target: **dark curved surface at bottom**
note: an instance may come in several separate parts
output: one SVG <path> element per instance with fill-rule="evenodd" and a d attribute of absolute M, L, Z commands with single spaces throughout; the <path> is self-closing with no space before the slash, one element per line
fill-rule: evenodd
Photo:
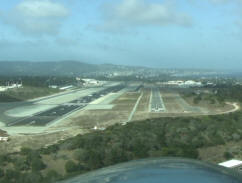
<path fill-rule="evenodd" d="M 235 171 L 215 165 L 209 164 L 203 162 L 185 159 L 179 159 L 169 158 L 165 159 L 152 159 L 133 161 L 126 163 L 124 163 L 102 169 L 78 176 L 74 178 L 60 182 L 61 183 L 241 183 L 242 179 L 241 174 Z"/>

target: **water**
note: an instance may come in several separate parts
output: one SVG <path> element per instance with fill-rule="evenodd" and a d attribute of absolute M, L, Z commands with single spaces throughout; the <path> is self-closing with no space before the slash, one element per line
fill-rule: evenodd
<path fill-rule="evenodd" d="M 242 177 L 237 173 L 221 167 L 211 165 L 196 161 L 189 160 L 173 159 L 151 159 L 147 160 L 134 161 L 106 168 L 86 174 L 76 177 L 72 179 L 61 182 L 62 183 L 242 183 Z"/>

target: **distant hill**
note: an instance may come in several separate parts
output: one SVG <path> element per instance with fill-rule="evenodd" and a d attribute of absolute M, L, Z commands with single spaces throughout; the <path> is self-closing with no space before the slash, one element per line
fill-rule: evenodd
<path fill-rule="evenodd" d="M 72 61 L 40 62 L 36 62 L 16 61 L 0 61 L 0 76 L 71 76 L 88 75 L 92 73 L 97 73 L 120 72 L 128 71 L 133 72 L 141 72 L 145 70 L 155 70 L 143 67 L 127 66 L 108 64 L 90 64 L 76 61 Z"/>
<path fill-rule="evenodd" d="M 87 73 L 94 72 L 98 71 L 100 69 L 98 65 L 89 64 L 75 61 L 70 61 L 50 62 L 34 62 L 14 61 L 16 62 L 10 61 L 4 61 L 0 62 L 0 75 L 4 75 L 9 76 L 7 75 L 16 76 L 26 75 L 35 76 L 50 76 L 48 75 L 56 76 L 60 75 L 67 76 L 72 76 L 79 75 L 83 73 Z"/>
<path fill-rule="evenodd" d="M 177 77 L 186 76 L 216 75 L 223 72 L 220 72 L 210 70 L 192 69 L 171 69 L 151 68 L 139 66 L 130 66 L 107 64 L 90 64 L 82 62 L 74 61 L 37 62 L 17 61 L 0 61 L 0 76 L 90 76 L 90 75 L 94 76 L 98 76 L 112 73 L 117 72 L 122 75 L 137 74 L 137 75 L 141 74 L 147 76 L 153 76 L 161 74 L 166 74 Z"/>

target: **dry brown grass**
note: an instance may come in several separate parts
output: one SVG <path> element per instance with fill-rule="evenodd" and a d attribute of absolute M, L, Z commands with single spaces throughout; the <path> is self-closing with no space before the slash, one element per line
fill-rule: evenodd
<path fill-rule="evenodd" d="M 230 142 L 224 145 L 220 145 L 211 147 L 207 147 L 201 148 L 199 150 L 199 157 L 204 161 L 216 163 L 220 163 L 222 159 L 223 160 L 226 161 L 225 157 L 224 159 L 224 154 L 225 152 L 229 152 L 233 154 L 235 160 L 236 159 L 242 159 L 242 141 L 237 141 L 239 142 Z"/>
<path fill-rule="evenodd" d="M 141 99 L 139 104 L 137 108 L 137 111 L 142 112 L 147 112 L 149 109 L 149 105 L 151 92 L 150 90 L 146 90 L 143 92 L 143 96 L 142 99 Z"/>
<path fill-rule="evenodd" d="M 149 106 L 151 91 L 150 89 L 144 89 L 143 92 L 143 97 L 141 99 L 136 111 L 134 115 L 133 120 L 139 120 L 148 119 L 149 117 Z"/>
<path fill-rule="evenodd" d="M 81 115 L 77 117 L 72 120 L 72 124 L 75 125 L 79 126 L 82 128 L 90 129 L 97 125 L 106 126 L 106 124 L 112 124 L 115 122 L 121 122 L 127 119 L 128 117 L 128 115 L 126 111 L 122 111 L 104 110 L 97 110 L 93 111 L 86 111 Z"/>
<path fill-rule="evenodd" d="M 210 115 L 211 114 L 216 114 L 221 113 L 232 110 L 234 107 L 231 105 L 225 104 L 221 104 L 217 102 L 214 103 L 216 104 L 212 104 L 207 100 L 203 100 L 198 103 L 199 104 L 194 104 L 193 99 L 195 98 L 193 97 L 187 97 L 183 96 L 184 100 L 189 104 L 193 106 L 202 107 L 208 109 Z"/>
<path fill-rule="evenodd" d="M 45 175 L 47 174 L 49 170 L 55 170 L 55 171 L 59 173 L 57 174 L 64 175 L 66 174 L 65 167 L 65 163 L 69 160 L 62 158 L 56 158 L 52 156 L 54 155 L 42 155 L 42 159 L 45 164 L 47 165 L 46 169 L 42 172 L 44 176 Z"/>
<path fill-rule="evenodd" d="M 68 129 L 70 130 L 61 131 L 53 133 L 38 134 L 34 135 L 32 134 L 26 135 L 10 136 L 10 140 L 8 142 L 4 142 L 0 143 L 0 147 L 1 151 L 0 154 L 11 153 L 20 151 L 22 147 L 25 147 L 33 149 L 37 149 L 56 143 L 62 139 L 66 139 L 70 137 L 72 137 L 76 135 L 82 131 L 84 131 L 80 129 L 75 131 L 72 129 Z"/>
<path fill-rule="evenodd" d="M 112 124 L 125 122 L 128 118 L 137 100 L 140 95 L 139 93 L 125 93 L 111 103 L 115 105 L 112 109 L 108 110 L 89 110 L 83 111 L 81 112 L 71 119 L 71 124 L 74 125 L 81 126 L 79 127 L 89 129 L 95 126 L 97 126 L 104 127 L 112 125 Z"/>

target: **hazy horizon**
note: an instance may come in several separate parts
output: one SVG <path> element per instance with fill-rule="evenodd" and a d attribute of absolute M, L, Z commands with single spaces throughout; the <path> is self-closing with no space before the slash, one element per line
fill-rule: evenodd
<path fill-rule="evenodd" d="M 152 69 L 177 70 L 191 70 L 198 71 L 196 70 L 207 71 L 212 71 L 234 73 L 240 73 L 241 71 L 241 69 L 229 69 L 223 68 L 225 69 L 219 68 L 201 68 L 192 67 L 194 68 L 178 67 L 155 67 L 142 65 L 124 64 L 120 63 L 122 64 L 109 63 L 105 62 L 101 63 L 94 63 L 77 60 L 72 60 L 68 59 L 66 60 L 44 60 L 46 61 L 41 60 L 37 61 L 31 60 L 0 60 L 0 64 L 2 62 L 28 62 L 39 63 L 50 62 L 48 63 L 55 62 L 55 63 L 62 62 L 77 62 L 85 64 L 98 65 L 112 65 L 117 66 L 134 67 L 142 67 Z"/>
<path fill-rule="evenodd" d="M 23 61 L 47 61 L 72 60 L 95 64 L 101 64 L 105 63 L 119 65 L 142 66 L 154 68 L 201 69 L 224 70 L 234 70 L 239 71 L 242 67 L 242 0 L 236 0 L 232 1 L 224 0 L 174 0 L 170 1 L 158 0 L 99 0 L 93 1 L 57 0 L 12 0 L 12 1 L 0 1 L 0 60 Z"/>

